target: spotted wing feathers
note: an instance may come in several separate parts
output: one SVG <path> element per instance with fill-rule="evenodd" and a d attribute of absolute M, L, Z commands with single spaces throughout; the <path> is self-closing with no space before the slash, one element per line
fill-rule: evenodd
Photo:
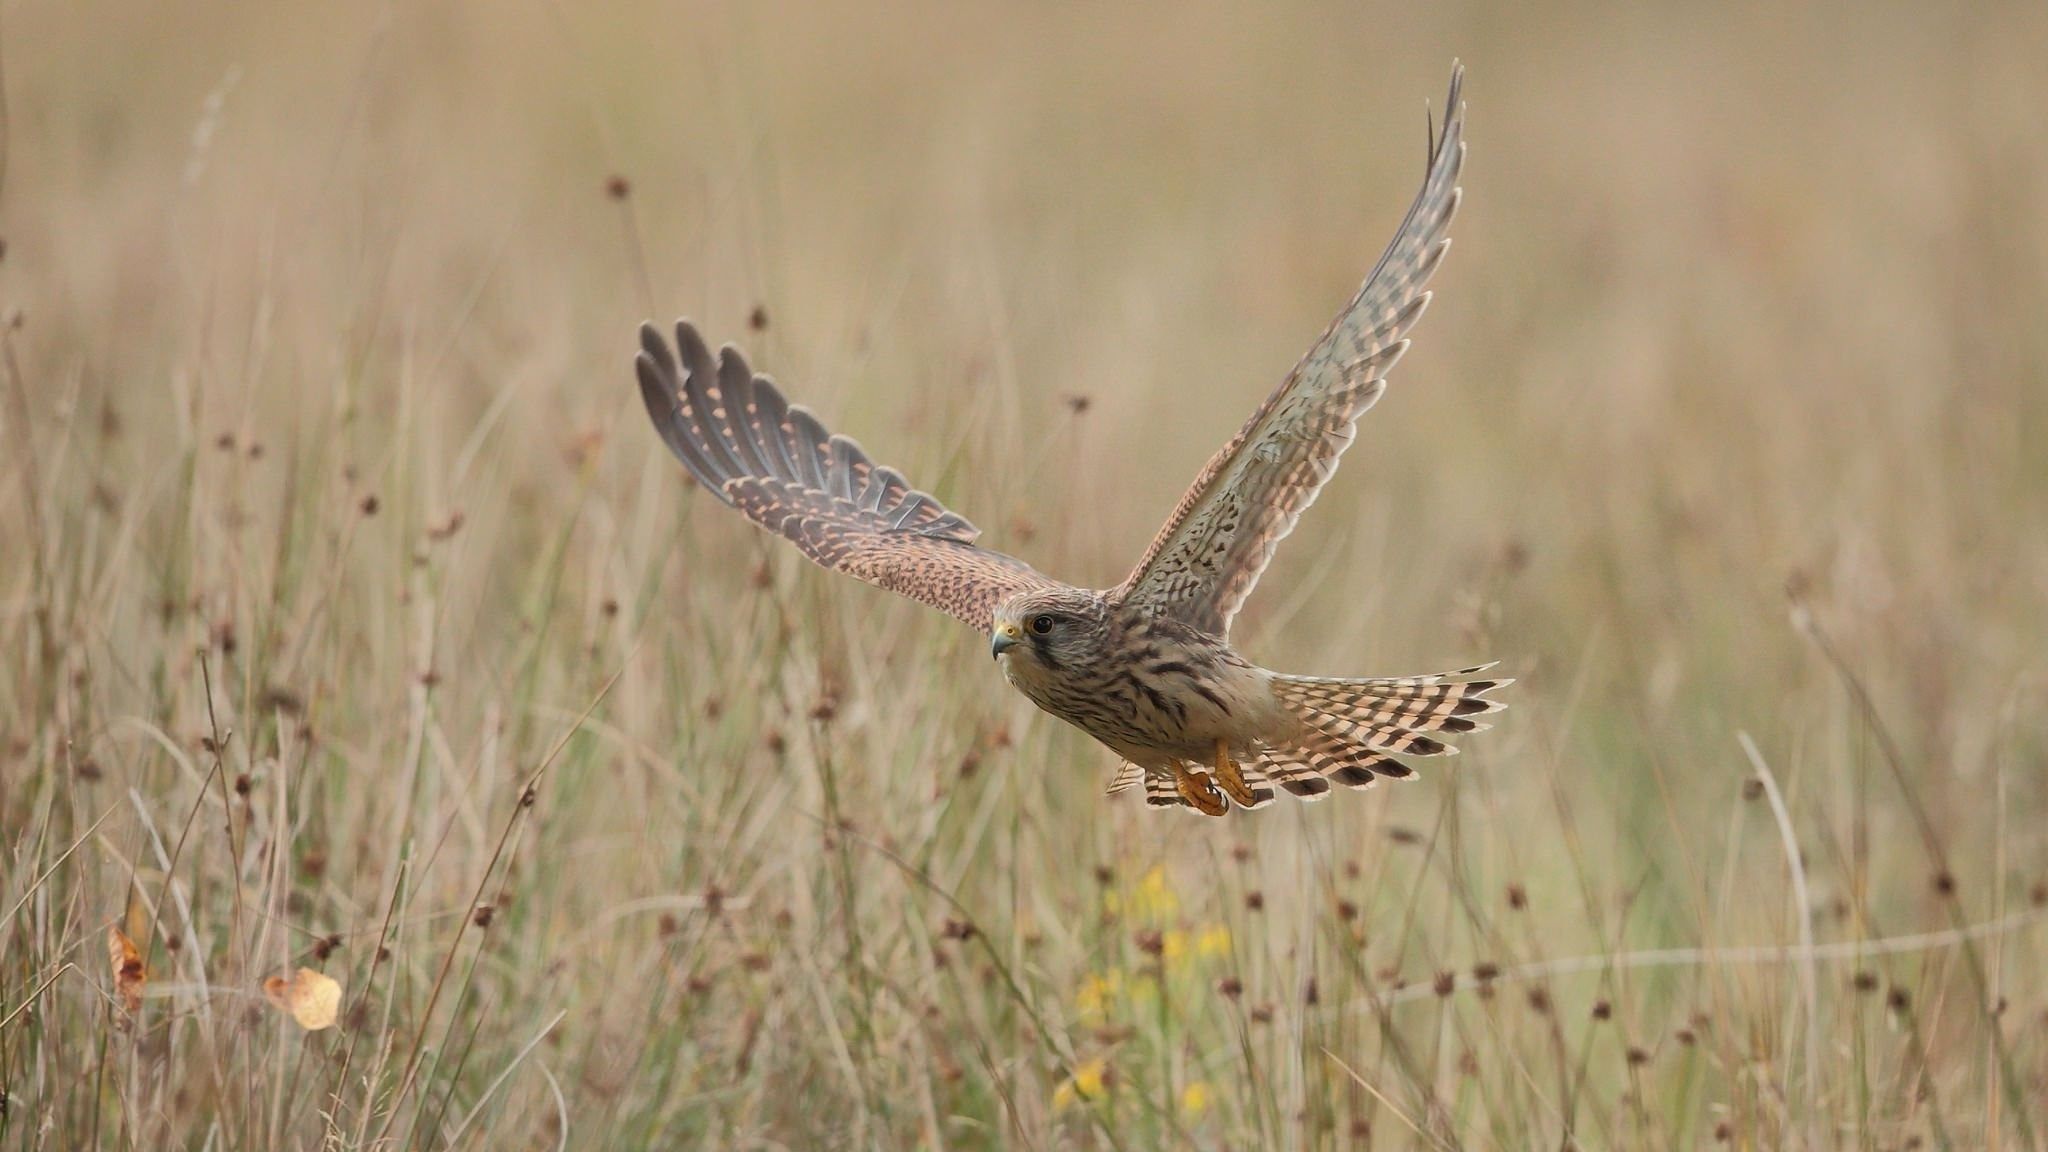
<path fill-rule="evenodd" d="M 1353 300 L 1232 440 L 1208 462 L 1120 590 L 1126 599 L 1222 637 L 1283 539 L 1336 470 L 1339 457 L 1355 437 L 1356 420 L 1382 395 L 1386 376 L 1408 347 L 1406 334 L 1430 301 L 1426 285 L 1450 244 L 1446 232 L 1460 200 L 1458 181 L 1464 154 L 1461 68 L 1454 67 L 1442 133 L 1432 140 L 1425 182 L 1392 242 Z"/>
<path fill-rule="evenodd" d="M 715 358 L 693 325 L 679 320 L 674 350 L 653 325 L 643 325 L 636 366 L 642 395 L 653 423 L 669 448 L 705 489 L 767 530 L 786 536 L 814 562 L 936 607 L 986 632 L 996 605 L 1016 591 L 1054 584 L 1020 560 L 975 546 L 975 526 L 905 480 L 895 469 L 873 463 L 855 440 L 829 432 L 807 409 L 788 404 L 772 380 L 753 373 L 738 350 L 726 345 Z"/>

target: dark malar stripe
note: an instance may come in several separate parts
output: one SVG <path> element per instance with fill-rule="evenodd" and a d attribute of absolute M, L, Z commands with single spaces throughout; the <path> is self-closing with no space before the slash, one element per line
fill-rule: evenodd
<path fill-rule="evenodd" d="M 1029 638 L 1036 655 L 1044 666 L 1049 669 L 1056 669 L 1060 667 L 1059 663 L 1052 654 L 1049 647 L 1044 638 L 1032 633 Z"/>

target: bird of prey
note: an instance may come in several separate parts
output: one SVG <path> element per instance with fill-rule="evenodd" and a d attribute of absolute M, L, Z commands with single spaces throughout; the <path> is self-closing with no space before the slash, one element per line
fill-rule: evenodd
<path fill-rule="evenodd" d="M 1304 799 L 1414 774 L 1398 757 L 1453 753 L 1437 735 L 1477 731 L 1502 704 L 1486 694 L 1510 681 L 1475 678 L 1491 665 L 1434 675 L 1356 679 L 1283 675 L 1255 665 L 1231 647 L 1229 625 L 1282 540 L 1333 474 L 1362 414 L 1376 402 L 1430 296 L 1425 285 L 1447 251 L 1464 151 L 1460 69 L 1454 66 L 1441 134 L 1431 131 L 1424 183 L 1393 240 L 1355 297 L 1234 437 L 1205 466 L 1127 578 L 1113 589 L 1093 590 L 1062 584 L 1009 555 L 976 546 L 977 529 L 845 436 L 831 433 L 728 345 L 714 358 L 693 324 L 678 321 L 673 350 L 653 325 L 643 325 L 636 372 L 648 413 L 664 441 L 706 491 L 794 544 L 815 563 L 939 608 L 989 635 L 991 652 L 1008 681 L 1042 709 L 1084 730 L 1125 760 L 1108 791 L 1143 786 L 1147 804 L 1215 815 L 1269 803 L 1279 790 Z"/>

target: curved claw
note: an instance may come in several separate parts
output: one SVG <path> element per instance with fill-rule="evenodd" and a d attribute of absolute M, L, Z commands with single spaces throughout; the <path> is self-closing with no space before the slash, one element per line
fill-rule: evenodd
<path fill-rule="evenodd" d="M 1248 809 L 1256 806 L 1259 800 L 1253 789 L 1244 778 L 1239 767 L 1230 756 L 1227 742 L 1219 739 L 1216 744 L 1214 780 L 1221 786 L 1221 790 L 1239 807 Z"/>
<path fill-rule="evenodd" d="M 1207 774 L 1192 770 L 1184 765 L 1175 765 L 1177 791 L 1181 798 L 1192 808 L 1206 815 L 1220 817 L 1228 810 L 1228 804 L 1212 778 Z"/>

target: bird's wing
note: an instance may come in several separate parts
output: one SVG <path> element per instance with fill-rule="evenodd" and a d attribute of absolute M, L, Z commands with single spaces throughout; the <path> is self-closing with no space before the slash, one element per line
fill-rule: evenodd
<path fill-rule="evenodd" d="M 1267 565 L 1275 549 L 1335 471 L 1339 457 L 1354 438 L 1356 421 L 1383 393 L 1387 373 L 1409 345 L 1405 335 L 1431 299 L 1425 285 L 1450 244 L 1445 232 L 1461 198 L 1458 182 L 1463 156 L 1462 67 L 1454 65 L 1443 132 L 1430 141 L 1426 179 L 1395 237 L 1355 297 L 1314 346 L 1240 430 L 1206 465 L 1119 591 L 1125 600 L 1221 637 Z"/>
<path fill-rule="evenodd" d="M 724 346 L 716 360 L 692 324 L 678 321 L 675 352 L 652 325 L 642 326 L 636 373 L 650 417 L 667 445 L 703 487 L 762 527 L 787 537 L 814 562 L 940 609 L 987 633 L 995 607 L 1016 591 L 1054 586 L 1054 582 L 1017 559 L 973 545 L 979 530 L 888 467 L 874 464 L 853 439 L 828 432 L 808 410 L 788 404 L 770 379 L 754 374 L 736 348 Z"/>

